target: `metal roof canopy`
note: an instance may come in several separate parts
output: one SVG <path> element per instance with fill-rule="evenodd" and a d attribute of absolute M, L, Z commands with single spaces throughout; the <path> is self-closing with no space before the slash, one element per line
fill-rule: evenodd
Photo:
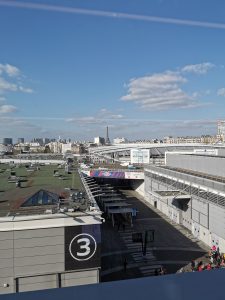
<path fill-rule="evenodd" d="M 120 201 L 117 202 L 105 203 L 105 208 L 112 207 L 121 207 L 119 206 L 124 207 L 128 206 L 133 205 L 125 202 L 118 202 Z"/>
<path fill-rule="evenodd" d="M 98 187 L 100 186 L 91 186 L 93 187 L 89 187 L 90 191 L 98 189 L 100 191 L 102 190 Z"/>
<path fill-rule="evenodd" d="M 133 208 L 124 207 L 120 208 L 109 208 L 108 210 L 108 214 L 111 215 L 113 228 L 115 226 L 114 215 L 117 214 L 129 214 L 131 215 L 130 222 L 131 227 L 133 226 L 132 222 L 132 218 Z"/>
<path fill-rule="evenodd" d="M 111 197 L 111 198 L 120 196 L 122 195 L 117 193 L 115 194 L 111 193 L 113 194 L 106 194 L 102 191 L 100 191 L 104 193 L 105 194 L 101 197 L 103 198 L 107 198 Z"/>
<path fill-rule="evenodd" d="M 108 213 L 111 214 L 117 214 L 132 213 L 133 211 L 133 209 L 131 208 L 124 207 L 126 208 L 112 208 L 108 210 Z"/>
<path fill-rule="evenodd" d="M 92 194 L 93 197 L 99 197 L 103 195 L 104 194 L 98 193 L 100 194 L 93 194 L 95 195 Z"/>
<path fill-rule="evenodd" d="M 172 198 L 172 205 L 176 205 L 174 206 L 178 205 L 176 203 L 182 204 L 180 203 L 187 205 L 189 202 L 191 198 L 190 195 L 185 195 L 183 198 L 183 195 L 182 195 Z"/>
<path fill-rule="evenodd" d="M 191 195 L 189 194 L 185 195 L 178 195 L 174 197 L 174 201 L 175 199 L 178 200 L 185 200 L 186 201 L 191 199 Z"/>
<path fill-rule="evenodd" d="M 119 201 L 126 201 L 126 199 L 120 198 L 116 198 L 112 199 L 113 198 L 109 199 L 102 199 L 101 201 L 105 203 L 108 202 L 113 202 L 116 201 L 114 202 Z"/>
<path fill-rule="evenodd" d="M 130 206 L 132 204 L 129 204 L 125 202 L 117 201 L 119 202 L 114 202 L 104 203 L 104 210 L 107 214 L 109 212 L 107 211 L 111 208 L 117 208 L 115 207 L 119 208 L 124 207 L 122 208 Z"/>
<path fill-rule="evenodd" d="M 175 196 L 176 196 L 181 193 L 179 190 L 158 190 L 154 192 L 158 194 L 162 197 Z"/>
<path fill-rule="evenodd" d="M 107 186 L 99 184 L 101 187 L 101 188 L 111 190 L 109 189 L 114 189 L 116 187 L 111 186 Z"/>
<path fill-rule="evenodd" d="M 101 193 L 101 190 L 97 189 L 93 190 L 91 190 L 92 195 L 94 193 Z"/>

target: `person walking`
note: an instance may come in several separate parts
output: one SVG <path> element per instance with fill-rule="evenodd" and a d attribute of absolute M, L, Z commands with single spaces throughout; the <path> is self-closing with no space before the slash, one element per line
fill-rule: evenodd
<path fill-rule="evenodd" d="M 125 256 L 123 264 L 124 266 L 124 271 L 126 274 L 127 268 L 127 263 L 128 265 L 127 260 Z"/>
<path fill-rule="evenodd" d="M 193 259 L 191 262 L 191 267 L 192 273 L 195 269 L 195 261 Z"/>
<path fill-rule="evenodd" d="M 158 269 L 156 268 L 154 272 L 154 275 L 157 276 L 159 275 Z"/>
<path fill-rule="evenodd" d="M 118 221 L 118 226 L 117 230 L 119 231 L 121 223 L 119 219 Z"/>

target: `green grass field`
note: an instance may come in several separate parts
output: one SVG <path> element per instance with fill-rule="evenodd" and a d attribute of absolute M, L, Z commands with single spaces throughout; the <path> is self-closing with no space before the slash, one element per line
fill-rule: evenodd
<path fill-rule="evenodd" d="M 11 168 L 7 165 L 3 164 L 0 164 L 0 190 L 5 191 L 10 190 L 16 188 L 15 183 L 9 183 L 7 178 L 11 175 L 11 171 L 15 171 L 17 177 L 21 177 L 22 181 L 22 187 L 32 187 L 30 186 L 39 187 L 45 189 L 49 186 L 54 187 L 54 186 L 60 188 L 71 187 L 79 189 L 82 189 L 81 181 L 80 180 L 79 175 L 76 171 L 72 171 L 72 174 L 66 174 L 64 168 L 58 170 L 57 166 L 51 165 L 44 166 L 40 166 L 40 170 L 36 170 L 32 172 L 28 172 L 25 166 Z M 64 180 L 59 179 L 59 177 L 53 177 L 54 171 L 57 170 L 59 174 L 63 176 Z"/>
<path fill-rule="evenodd" d="M 11 205 L 17 201 L 21 202 L 24 199 L 41 189 L 42 189 L 61 194 L 61 193 L 65 193 L 65 188 L 73 188 L 83 190 L 83 187 L 77 170 L 73 170 L 70 175 L 66 173 L 64 168 L 59 169 L 56 165 L 52 165 L 40 166 L 40 170 L 36 170 L 31 172 L 28 172 L 25 166 L 11 167 L 5 164 L 0 164 L 0 214 L 7 211 Z M 16 187 L 16 182 L 10 183 L 7 181 L 11 174 L 11 170 L 15 172 L 17 177 L 18 177 L 22 180 L 21 184 L 21 188 Z M 53 176 L 55 170 L 57 170 L 59 174 L 65 179 L 63 180 Z"/>

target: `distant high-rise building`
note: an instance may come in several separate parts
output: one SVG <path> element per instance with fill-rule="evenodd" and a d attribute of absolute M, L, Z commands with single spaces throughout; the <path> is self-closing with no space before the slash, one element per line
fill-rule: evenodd
<path fill-rule="evenodd" d="M 219 137 L 221 141 L 225 141 L 225 121 L 218 121 L 218 137 Z"/>
<path fill-rule="evenodd" d="M 34 143 L 39 143 L 42 147 L 43 143 L 43 138 L 35 138 L 31 141 Z"/>
<path fill-rule="evenodd" d="M 45 146 L 46 144 L 50 143 L 51 139 L 50 141 L 50 138 L 43 138 L 43 142 Z"/>
<path fill-rule="evenodd" d="M 110 144 L 109 134 L 108 127 L 107 125 L 106 130 L 106 138 L 105 142 L 106 144 Z"/>
<path fill-rule="evenodd" d="M 3 138 L 3 144 L 6 145 L 12 145 L 13 143 L 13 139 L 11 138 Z"/>
<path fill-rule="evenodd" d="M 18 144 L 26 142 L 25 141 L 25 139 L 23 138 L 18 138 Z"/>
<path fill-rule="evenodd" d="M 95 137 L 94 139 L 94 143 L 100 146 L 100 145 L 104 145 L 105 143 L 105 139 L 102 137 Z"/>

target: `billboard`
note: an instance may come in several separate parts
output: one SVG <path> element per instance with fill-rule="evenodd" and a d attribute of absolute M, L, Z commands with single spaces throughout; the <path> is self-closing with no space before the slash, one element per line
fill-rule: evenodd
<path fill-rule="evenodd" d="M 132 164 L 148 164 L 150 160 L 150 150 L 148 149 L 131 149 L 130 155 L 131 163 Z"/>
<path fill-rule="evenodd" d="M 71 226 L 65 227 L 65 271 L 72 270 L 76 270 L 94 268 L 100 268 L 101 262 L 100 258 L 101 248 L 101 239 L 100 224 L 76 226 Z"/>
<path fill-rule="evenodd" d="M 92 170 L 94 171 L 90 171 L 90 176 L 93 177 L 98 177 L 113 178 L 117 178 L 124 179 L 125 177 L 125 172 L 119 171 L 115 171 L 99 170 Z"/>

